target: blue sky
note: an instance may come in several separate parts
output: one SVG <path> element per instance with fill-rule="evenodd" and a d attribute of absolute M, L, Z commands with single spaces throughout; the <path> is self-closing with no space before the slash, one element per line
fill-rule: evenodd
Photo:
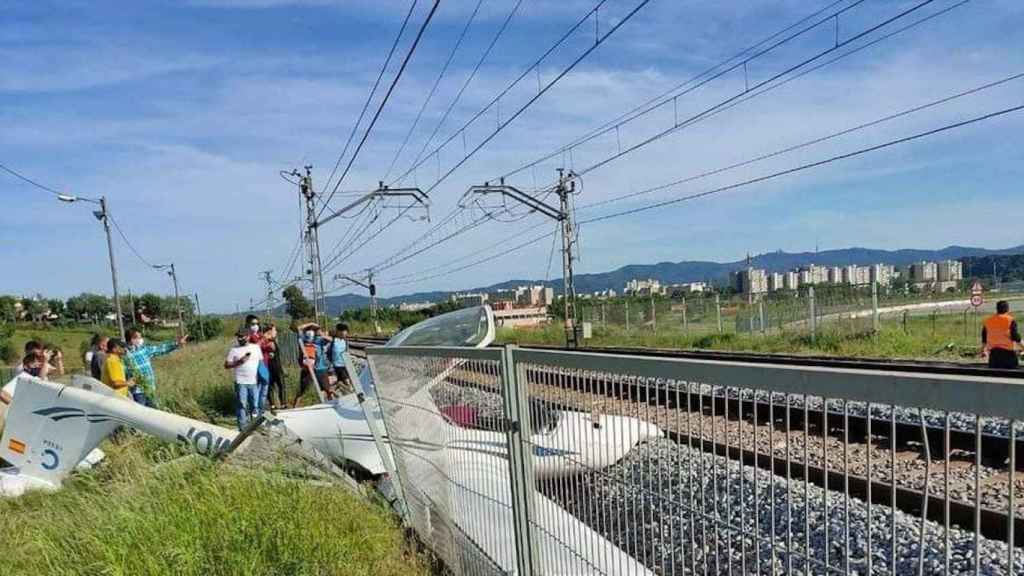
<path fill-rule="evenodd" d="M 208 308 L 224 312 L 261 295 L 260 269 L 283 275 L 298 234 L 299 210 L 297 190 L 277 174 L 310 163 L 319 189 L 337 159 L 409 5 L 398 1 L 197 0 L 192 2 L 26 2 L 6 4 L 0 19 L 0 162 L 54 187 L 85 196 L 107 195 L 115 218 L 140 253 L 151 262 L 176 262 L 185 291 L 198 292 Z M 856 246 L 935 248 L 953 244 L 1005 247 L 1024 243 L 1015 212 L 1022 178 L 1021 141 L 1024 113 L 1016 113 L 929 139 L 692 202 L 582 227 L 580 272 L 604 271 L 626 264 L 695 259 L 736 260 L 751 252 Z M 1023 103 L 1024 80 L 770 160 L 625 201 L 586 210 L 585 205 L 758 156 L 1024 71 L 1024 5 L 1014 0 L 974 1 L 671 135 L 587 174 L 577 201 L 580 219 L 729 184 Z M 451 212 L 468 186 L 492 179 L 553 150 L 828 5 L 830 1 L 653 1 L 432 192 L 432 223 Z M 69 205 L 0 173 L 1 293 L 65 295 L 110 290 L 101 228 L 82 205 Z M 460 271 L 441 266 L 533 226 L 554 229 L 537 214 L 509 222 L 491 222 L 379 274 L 381 295 L 476 286 L 511 278 L 559 276 L 557 263 L 549 270 L 550 240 Z M 384 176 L 477 2 L 443 2 L 341 190 L 366 190 Z M 452 134 L 542 54 L 596 2 L 525 0 L 429 149 Z M 743 70 L 734 71 L 613 132 L 509 179 L 527 191 L 550 183 L 559 164 L 580 170 L 690 115 L 705 110 L 744 89 Z M 389 179 L 405 172 L 511 9 L 515 0 L 485 0 Z M 836 28 L 829 22 L 747 64 L 747 81 L 753 85 L 834 44 Z M 401 220 L 329 272 L 352 274 L 379 263 L 429 229 L 428 222 Z M 920 2 L 838 1 L 840 42 Z M 470 149 L 537 90 L 538 75 L 534 72 L 464 132 Z M 125 289 L 168 292 L 167 276 L 148 269 L 118 240 L 117 256 Z M 594 41 L 593 18 L 539 66 L 545 84 Z M 461 134 L 401 183 L 428 187 L 462 156 Z M 608 0 L 598 12 L 597 33 L 606 32 L 638 2 Z M 383 84 L 387 86 L 430 4 L 420 1 Z M 937 0 L 849 48 L 957 3 Z M 322 229 L 325 256 L 358 220 L 338 219 Z M 383 209 L 367 235 L 395 213 Z M 464 264 L 495 254 L 496 249 L 460 261 Z"/>

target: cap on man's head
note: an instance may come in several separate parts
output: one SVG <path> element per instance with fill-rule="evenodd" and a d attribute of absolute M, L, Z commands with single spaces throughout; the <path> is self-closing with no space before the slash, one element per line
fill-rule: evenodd
<path fill-rule="evenodd" d="M 235 336 L 241 338 L 248 338 L 249 335 L 249 331 L 244 327 L 237 329 Z"/>

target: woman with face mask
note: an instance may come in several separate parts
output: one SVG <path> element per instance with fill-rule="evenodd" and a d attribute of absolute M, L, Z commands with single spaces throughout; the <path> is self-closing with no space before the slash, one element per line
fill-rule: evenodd
<path fill-rule="evenodd" d="M 0 389 L 0 431 L 2 431 L 7 405 L 8 407 L 11 403 L 17 387 L 18 378 L 24 375 L 29 375 L 43 379 L 47 379 L 52 368 L 46 360 L 41 352 L 32 352 L 24 357 L 22 364 L 22 373 L 18 374 Z"/>

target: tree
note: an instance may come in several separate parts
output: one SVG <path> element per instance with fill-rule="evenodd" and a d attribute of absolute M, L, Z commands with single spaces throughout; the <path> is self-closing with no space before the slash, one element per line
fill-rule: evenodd
<path fill-rule="evenodd" d="M 16 318 L 16 303 L 19 301 L 15 297 L 7 295 L 0 295 L 0 321 L 7 322 L 13 322 Z"/>
<path fill-rule="evenodd" d="M 297 286 L 291 285 L 284 289 L 282 296 L 286 301 L 286 310 L 289 316 L 293 319 L 309 318 L 313 316 L 314 312 L 313 306 Z"/>
<path fill-rule="evenodd" d="M 39 298 L 26 298 L 22 300 L 22 306 L 27 317 L 33 322 L 37 322 L 44 316 L 46 309 L 46 302 Z"/>
<path fill-rule="evenodd" d="M 49 308 L 50 313 L 59 316 L 64 316 L 65 312 L 65 304 L 63 300 L 57 299 L 48 299 L 46 303 L 48 310 Z"/>
<path fill-rule="evenodd" d="M 165 307 L 165 300 L 158 295 L 153 293 L 146 293 L 138 298 L 137 305 L 141 312 L 150 318 L 163 318 L 168 311 Z M 170 309 L 173 314 L 173 307 Z"/>

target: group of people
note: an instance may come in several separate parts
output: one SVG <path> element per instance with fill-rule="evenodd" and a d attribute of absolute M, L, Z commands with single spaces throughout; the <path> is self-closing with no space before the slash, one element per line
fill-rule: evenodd
<path fill-rule="evenodd" d="M 152 407 L 156 402 L 156 374 L 152 365 L 152 358 L 169 353 L 181 347 L 187 340 L 187 336 L 174 341 L 147 345 L 141 332 L 135 328 L 127 331 L 128 343 L 118 338 L 110 338 L 102 334 L 94 334 L 83 358 L 91 376 L 107 385 L 123 398 Z M 24 355 L 20 364 L 16 368 L 14 377 L 0 389 L 0 429 L 3 428 L 3 413 L 12 402 L 17 389 L 18 379 L 24 374 L 47 380 L 65 375 L 64 356 L 61 350 L 36 340 L 29 340 L 24 347 Z"/>
<path fill-rule="evenodd" d="M 94 335 L 89 349 L 85 355 L 86 364 L 92 377 L 103 382 L 121 396 L 150 407 L 156 407 L 157 378 L 151 359 L 174 352 L 187 342 L 188 337 L 184 336 L 175 341 L 147 344 L 141 330 L 131 329 L 126 333 L 127 342 L 117 338 L 110 338 L 101 334 Z"/>
<path fill-rule="evenodd" d="M 224 368 L 233 371 L 236 400 L 236 415 L 239 429 L 244 429 L 254 418 L 258 418 L 267 410 L 273 412 L 290 407 L 287 402 L 286 377 L 281 358 L 277 327 L 273 323 L 262 324 L 258 316 L 248 315 L 242 327 L 236 333 L 236 345 L 229 350 L 224 362 Z M 330 339 L 315 322 L 297 326 L 300 373 L 298 390 L 290 404 L 291 409 L 297 407 L 305 393 L 314 385 L 324 401 L 353 390 L 345 364 L 344 355 L 347 350 L 347 339 L 348 326 L 339 323 Z"/>

